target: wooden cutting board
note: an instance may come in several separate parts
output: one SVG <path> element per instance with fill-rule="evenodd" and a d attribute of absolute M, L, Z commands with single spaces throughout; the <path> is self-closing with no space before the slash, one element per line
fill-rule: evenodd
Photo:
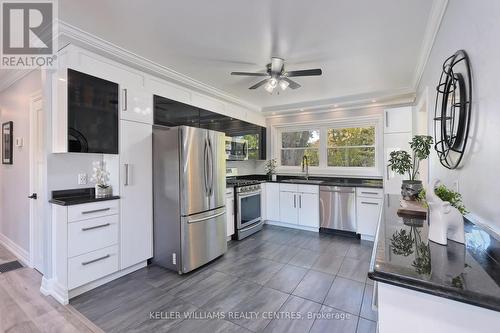
<path fill-rule="evenodd" d="M 413 216 L 421 218 L 426 218 L 428 209 L 422 202 L 416 201 L 409 201 L 401 199 L 400 202 L 400 207 L 398 210 L 398 215 Z"/>

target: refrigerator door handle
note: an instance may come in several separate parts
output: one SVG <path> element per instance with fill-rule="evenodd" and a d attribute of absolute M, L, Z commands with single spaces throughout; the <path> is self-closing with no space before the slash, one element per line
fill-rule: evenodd
<path fill-rule="evenodd" d="M 210 182 L 209 195 L 211 196 L 213 195 L 213 191 L 214 183 L 213 185 L 214 179 L 214 174 L 213 176 L 214 170 L 214 159 L 213 154 L 214 156 L 213 150 L 213 146 L 211 142 L 210 138 L 208 139 L 209 153 L 209 163 L 210 169 L 209 167 L 210 173 L 209 171 L 210 178 Z"/>
<path fill-rule="evenodd" d="M 204 181 L 205 193 L 208 197 L 209 195 L 208 176 L 208 164 L 207 166 L 208 160 L 208 142 L 207 138 L 205 138 L 204 147 Z"/>
<path fill-rule="evenodd" d="M 224 211 L 216 214 L 201 218 L 190 220 L 188 220 L 188 223 L 195 223 L 202 222 L 208 220 L 224 215 L 226 213 L 225 209 Z"/>

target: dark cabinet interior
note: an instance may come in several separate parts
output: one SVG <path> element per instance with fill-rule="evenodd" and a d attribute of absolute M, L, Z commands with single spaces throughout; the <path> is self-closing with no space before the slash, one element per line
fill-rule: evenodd
<path fill-rule="evenodd" d="M 118 97 L 119 89 L 118 84 L 85 74 L 74 70 L 68 69 L 68 152 L 87 153 L 95 153 L 118 154 L 118 133 L 119 129 L 118 110 Z"/>
<path fill-rule="evenodd" d="M 224 132 L 227 136 L 241 138 L 248 141 L 249 159 L 266 160 L 266 128 L 237 119 L 199 108 L 186 104 L 155 95 L 154 98 L 154 120 L 155 124 L 173 127 L 183 125 L 197 127 Z"/>

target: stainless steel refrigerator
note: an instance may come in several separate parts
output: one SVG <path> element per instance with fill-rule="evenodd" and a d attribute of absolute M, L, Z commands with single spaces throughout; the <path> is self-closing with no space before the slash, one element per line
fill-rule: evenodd
<path fill-rule="evenodd" d="M 189 272 L 207 263 L 225 253 L 227 249 L 226 237 L 225 178 L 225 133 L 185 126 L 175 127 L 153 126 L 153 145 L 154 229 L 154 253 L 153 262 L 164 267 L 175 270 L 180 274 Z"/>

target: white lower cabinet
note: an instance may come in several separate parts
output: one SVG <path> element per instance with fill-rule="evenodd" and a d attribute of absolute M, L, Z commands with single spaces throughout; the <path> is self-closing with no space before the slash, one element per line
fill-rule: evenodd
<path fill-rule="evenodd" d="M 279 218 L 277 221 L 308 229 L 319 229 L 319 186 L 313 185 L 280 184 L 279 201 Z M 268 205 L 271 203 L 268 200 Z"/>
<path fill-rule="evenodd" d="M 119 261 L 119 256 L 118 245 L 113 246 L 98 250 L 68 259 L 68 288 L 72 289 L 93 281 L 118 271 Z"/>
<path fill-rule="evenodd" d="M 297 197 L 297 193 L 293 192 L 288 192 L 282 191 L 279 195 L 280 217 L 279 221 L 286 223 L 293 224 L 298 224 L 298 218 Z"/>
<path fill-rule="evenodd" d="M 234 197 L 234 189 L 232 188 L 227 188 L 226 191 L 226 203 L 227 233 L 227 237 L 231 237 L 235 232 L 235 214 L 234 207 L 235 209 L 234 202 L 235 202 Z"/>
<path fill-rule="evenodd" d="M 301 225 L 308 227 L 319 228 L 319 194 L 303 193 L 299 193 L 298 196 L 299 205 L 298 214 L 299 212 L 298 223 Z"/>
<path fill-rule="evenodd" d="M 152 166 L 152 126 L 149 124 L 120 120 L 120 176 L 121 216 L 120 241 L 120 258 L 121 270 L 153 257 L 153 231 Z"/>
<path fill-rule="evenodd" d="M 357 232 L 365 239 L 373 239 L 375 236 L 381 210 L 382 206 L 383 199 L 370 197 L 366 197 L 358 196 L 356 200 L 356 210 L 357 228 Z"/>
<path fill-rule="evenodd" d="M 265 220 L 278 221 L 280 220 L 280 188 L 278 183 L 266 183 L 265 186 Z"/>

